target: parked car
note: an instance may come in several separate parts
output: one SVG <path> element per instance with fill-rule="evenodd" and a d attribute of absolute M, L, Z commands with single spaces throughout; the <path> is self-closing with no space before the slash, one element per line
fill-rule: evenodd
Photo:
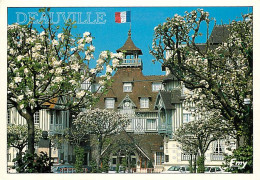
<path fill-rule="evenodd" d="M 74 167 L 71 165 L 61 165 L 59 166 L 58 166 L 54 169 L 53 170 L 54 173 L 75 173 L 76 172 Z"/>
<path fill-rule="evenodd" d="M 167 170 L 160 173 L 190 173 L 190 168 L 187 166 L 172 166 Z"/>
<path fill-rule="evenodd" d="M 179 170 L 181 170 L 180 167 L 181 166 L 172 166 L 167 170 L 160 173 L 181 173 L 181 171 Z"/>
<path fill-rule="evenodd" d="M 181 173 L 190 173 L 190 167 L 188 166 L 181 166 L 180 169 Z"/>
<path fill-rule="evenodd" d="M 117 173 L 116 169 L 116 166 L 111 166 L 109 169 L 108 173 Z M 122 166 L 119 166 L 119 172 L 118 173 L 124 173 L 123 168 Z"/>
<path fill-rule="evenodd" d="M 229 173 L 231 172 L 226 172 L 225 170 L 218 166 L 209 166 L 205 167 L 205 173 Z"/>

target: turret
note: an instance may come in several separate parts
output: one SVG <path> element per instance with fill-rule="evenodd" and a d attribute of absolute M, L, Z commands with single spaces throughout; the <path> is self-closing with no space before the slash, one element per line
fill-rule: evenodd
<path fill-rule="evenodd" d="M 142 50 L 137 47 L 136 47 L 131 38 L 131 30 L 129 30 L 128 33 L 128 37 L 125 43 L 122 47 L 115 51 L 119 52 L 123 52 L 124 53 L 124 57 L 123 62 L 118 66 L 121 67 L 140 67 L 142 70 L 142 61 L 139 57 L 139 55 L 142 55 Z"/>

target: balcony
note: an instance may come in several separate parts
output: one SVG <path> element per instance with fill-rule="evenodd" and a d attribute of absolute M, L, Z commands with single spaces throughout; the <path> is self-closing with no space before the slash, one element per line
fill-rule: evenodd
<path fill-rule="evenodd" d="M 181 153 L 181 161 L 190 161 L 191 159 L 191 154 L 185 153 Z M 192 158 L 195 159 L 195 155 L 192 155 Z"/>
<path fill-rule="evenodd" d="M 158 132 L 158 119 L 153 119 L 139 118 L 133 117 L 135 118 L 130 119 L 130 123 L 126 128 L 125 130 L 128 132 L 133 132 L 137 134 L 142 134 L 148 132 Z"/>
<path fill-rule="evenodd" d="M 64 126 L 61 124 L 59 124 L 53 125 L 51 123 L 50 128 L 50 132 L 54 134 L 58 133 L 56 134 L 62 134 L 64 129 Z"/>
<path fill-rule="evenodd" d="M 163 134 L 167 134 L 171 135 L 172 133 L 172 125 L 170 124 L 165 123 L 161 123 L 160 122 L 159 127 L 158 131 L 159 129 L 158 133 Z"/>
<path fill-rule="evenodd" d="M 119 67 L 142 67 L 142 60 L 139 58 L 135 58 L 137 59 L 123 59 L 122 63 L 117 66 Z"/>
<path fill-rule="evenodd" d="M 223 153 L 211 153 L 210 156 L 211 161 L 223 161 L 224 160 L 224 156 Z"/>

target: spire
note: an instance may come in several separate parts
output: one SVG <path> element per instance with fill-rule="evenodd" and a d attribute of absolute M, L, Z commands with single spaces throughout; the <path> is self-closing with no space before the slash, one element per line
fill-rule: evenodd
<path fill-rule="evenodd" d="M 132 38 L 131 37 L 131 29 L 129 29 L 128 33 L 128 37 Z"/>

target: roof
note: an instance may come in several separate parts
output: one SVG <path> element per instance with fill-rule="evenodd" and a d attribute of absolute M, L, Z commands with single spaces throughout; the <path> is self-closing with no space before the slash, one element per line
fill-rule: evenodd
<path fill-rule="evenodd" d="M 174 109 L 174 107 L 172 103 L 171 102 L 171 92 L 167 91 L 160 91 L 159 93 L 161 98 L 163 102 L 165 107 L 163 108 L 168 109 Z"/>
<path fill-rule="evenodd" d="M 168 81 L 177 80 L 177 78 L 171 73 L 169 73 L 163 80 L 164 82 Z"/>
<path fill-rule="evenodd" d="M 130 54 L 134 54 L 135 51 L 138 55 L 142 55 L 142 53 L 141 49 L 140 49 L 137 47 L 136 47 L 131 38 L 131 30 L 129 30 L 128 35 L 128 37 L 124 45 L 120 48 L 115 51 L 120 52 L 124 52 L 124 50 L 126 55 Z"/>
<path fill-rule="evenodd" d="M 48 102 L 43 103 L 44 106 L 50 106 L 47 108 L 54 109 L 55 109 L 55 106 L 58 101 L 58 97 L 52 99 Z"/>
<path fill-rule="evenodd" d="M 118 140 L 122 142 L 122 140 L 129 145 L 131 144 L 135 146 L 136 152 L 140 155 L 147 158 L 149 160 L 154 160 L 154 152 L 163 152 L 163 150 L 159 148 L 162 147 L 163 147 L 163 136 L 162 136 L 158 134 L 151 133 L 145 134 L 138 134 L 128 133 L 124 131 L 123 130 L 120 134 L 114 135 L 112 137 L 113 141 L 112 144 L 117 143 Z"/>
<path fill-rule="evenodd" d="M 155 82 L 162 82 L 165 76 L 164 75 L 144 76 L 141 69 L 137 67 L 128 67 L 126 68 L 118 68 L 118 69 L 113 77 L 111 78 L 113 81 L 112 85 L 108 89 L 108 90 L 107 94 L 102 95 L 96 105 L 97 108 L 104 109 L 105 107 L 105 98 L 109 98 L 114 97 L 115 99 L 115 106 L 114 111 L 118 108 L 120 104 L 125 98 L 128 94 L 129 98 L 133 101 L 137 108 L 136 110 L 140 112 L 149 112 L 154 111 L 154 106 L 158 91 L 152 91 L 152 83 Z M 149 99 L 149 108 L 140 108 L 140 98 L 142 97 L 148 97 Z M 132 84 L 132 92 L 123 92 L 123 84 L 126 82 L 131 82 Z M 96 79 L 99 80 L 100 78 Z"/>
<path fill-rule="evenodd" d="M 218 44 L 222 43 L 227 40 L 228 37 L 230 33 L 229 32 L 229 26 L 227 25 L 215 25 L 213 29 L 209 38 L 209 43 L 214 44 Z"/>

